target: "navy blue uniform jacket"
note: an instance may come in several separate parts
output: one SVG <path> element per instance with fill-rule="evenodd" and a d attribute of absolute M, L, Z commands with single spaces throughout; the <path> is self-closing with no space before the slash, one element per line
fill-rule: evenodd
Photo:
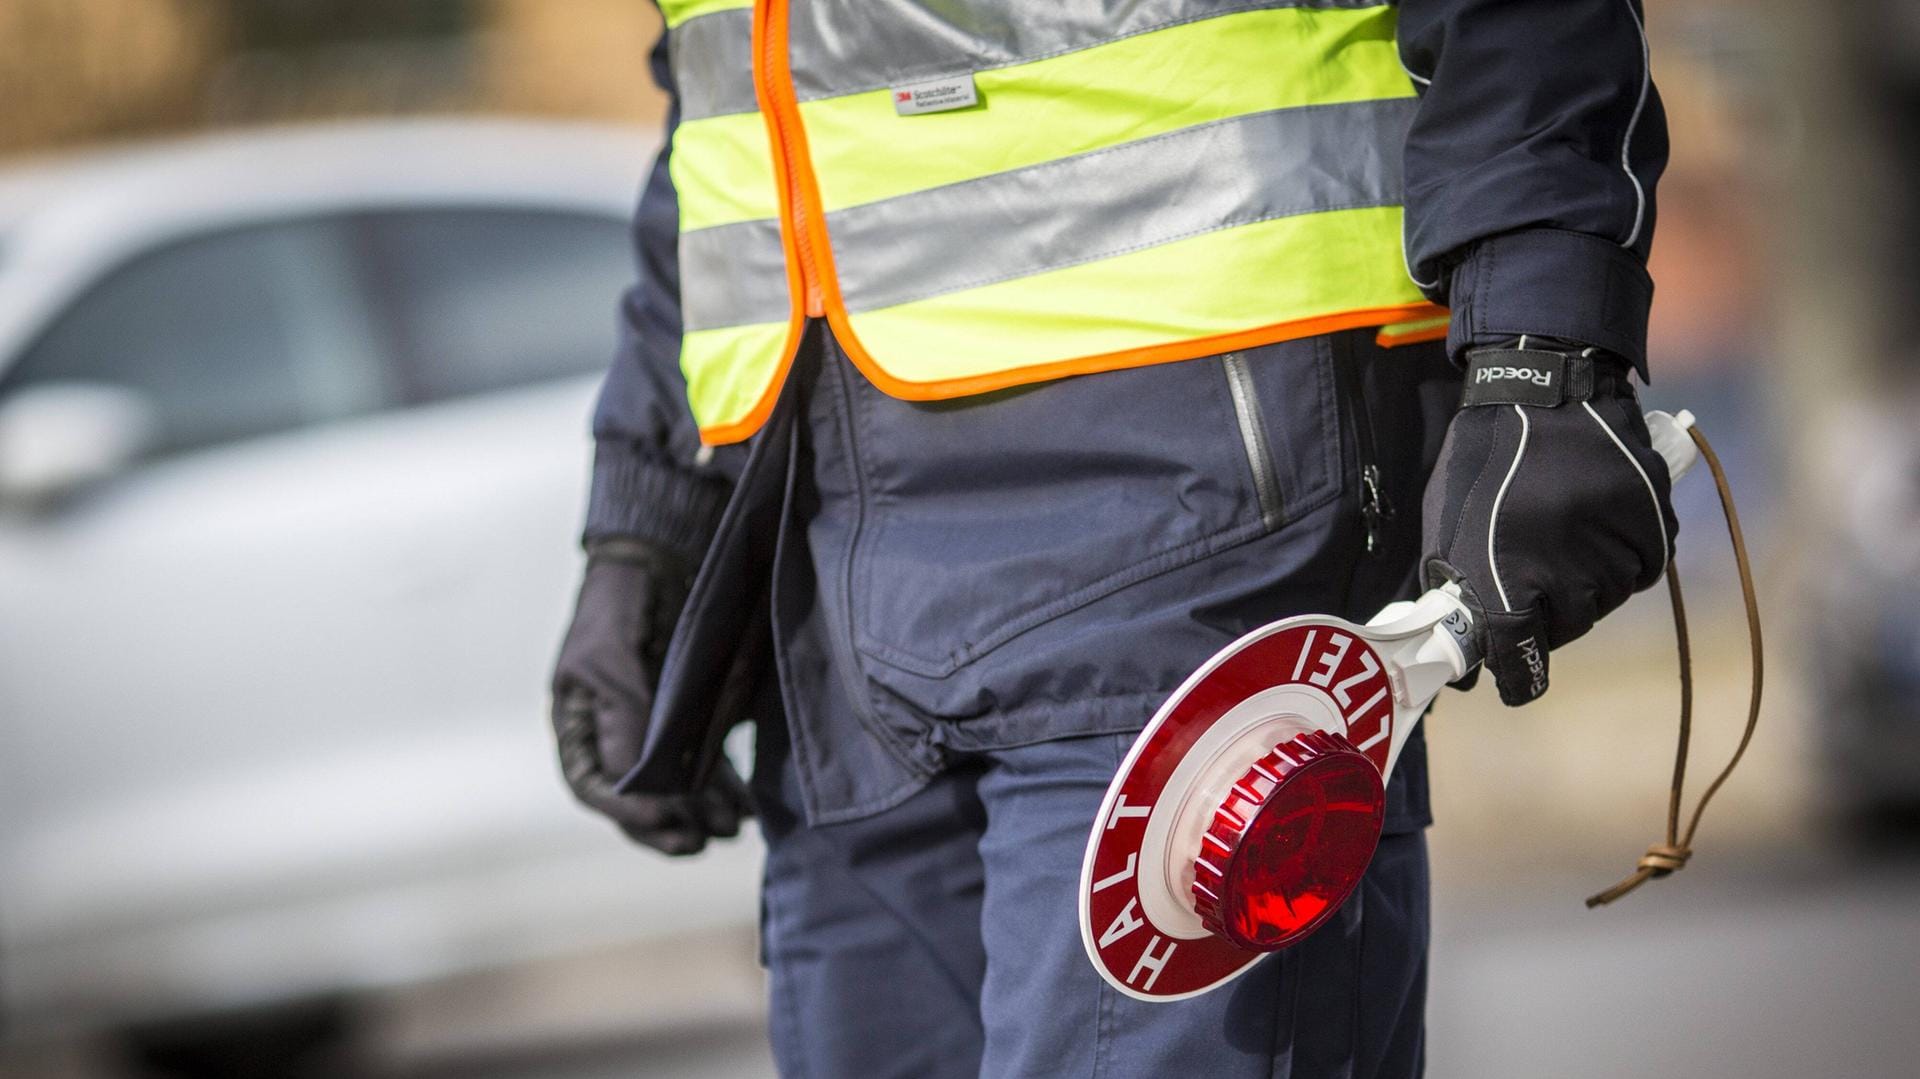
<path fill-rule="evenodd" d="M 702 451 L 678 366 L 677 205 L 663 150 L 643 191 L 633 229 L 640 276 L 623 300 L 622 340 L 592 420 L 597 452 L 585 535 L 634 535 L 706 561 L 667 659 L 645 759 L 627 779 L 633 789 L 671 790 L 688 781 L 733 655 L 761 635 L 777 541 L 794 513 L 793 450 L 823 415 L 855 415 L 845 439 L 821 440 L 808 453 L 835 453 L 863 518 L 813 540 L 844 559 L 808 603 L 832 615 L 809 628 L 775 616 L 772 636 L 795 671 L 803 646 L 819 669 L 800 700 L 789 678 L 787 709 L 827 747 L 811 764 L 808 813 L 818 822 L 861 816 L 904 798 L 952 752 L 1138 728 L 1186 672 L 1238 631 L 1299 610 L 1246 608 L 1250 596 L 1209 597 L 1249 557 L 1301 557 L 1290 573 L 1326 573 L 1311 553 L 1351 542 L 1334 516 L 1351 510 L 1353 439 L 1338 422 L 1337 369 L 1358 362 L 1324 339 L 1272 347 L 1295 361 L 1251 364 L 1284 499 L 1282 520 L 1222 493 L 1222 475 L 1244 475 L 1248 459 L 1217 429 L 1233 422 L 1191 404 L 1225 395 L 1190 384 L 1200 360 L 1093 375 L 955 404 L 909 405 L 885 399 L 816 338 L 813 383 L 824 361 L 841 411 L 785 400 L 765 429 L 745 444 Z M 1421 97 L 1404 151 L 1407 269 L 1424 293 L 1454 312 L 1447 355 L 1528 332 L 1601 346 L 1644 368 L 1655 185 L 1668 153 L 1663 112 L 1651 79 L 1639 0 L 1402 0 L 1400 56 Z M 1410 751 L 1396 778 L 1389 828 L 1425 824 L 1423 752 Z M 1364 619 L 1380 596 L 1352 588 L 1300 601 Z M 651 61 L 655 80 L 672 95 L 665 33 Z M 1154 594 L 1176 568 L 1193 602 Z M 1420 476 L 1399 476 L 1402 506 L 1417 507 Z M 1128 446 L 1100 440 L 1118 417 L 1135 432 Z M 1396 551 L 1398 579 L 1408 581 L 1418 550 Z M 1007 422 L 959 423 L 954 415 L 991 411 Z"/>

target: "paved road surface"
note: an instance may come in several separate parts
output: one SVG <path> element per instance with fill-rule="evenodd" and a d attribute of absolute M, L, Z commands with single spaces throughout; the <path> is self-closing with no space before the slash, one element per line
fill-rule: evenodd
<path fill-rule="evenodd" d="M 1438 1079 L 1549 1075 L 1565 1079 L 1638 1075 L 1698 1079 L 1831 1076 L 1906 1077 L 1920 1074 L 1920 864 L 1855 866 L 1838 876 L 1809 865 L 1743 877 L 1681 877 L 1651 884 L 1614 907 L 1588 913 L 1572 885 L 1546 903 L 1506 904 L 1461 896 L 1437 911 L 1433 998 L 1429 1013 L 1431 1074 Z"/>
<path fill-rule="evenodd" d="M 1700 873 L 1654 884 L 1613 908 L 1589 913 L 1578 900 L 1593 880 L 1568 880 L 1521 894 L 1448 879 L 1442 866 L 1430 1014 L 1430 1074 L 1436 1079 L 1676 1077 L 1688 1079 L 1798 1079 L 1811 1076 L 1908 1077 L 1920 1074 L 1920 860 L 1822 865 L 1809 861 L 1745 873 Z M 754 1030 L 741 1028 L 644 1045 L 608 1046 L 576 1056 L 514 1062 L 473 1074 L 500 1079 L 596 1079 L 643 1075 L 745 1079 L 772 1074 Z"/>
<path fill-rule="evenodd" d="M 1431 1075 L 1438 1079 L 1653 1076 L 1694 1079 L 1765 1079 L 1808 1076 L 1907 1077 L 1920 1074 L 1920 857 L 1851 859 L 1810 853 L 1781 864 L 1744 869 L 1725 851 L 1719 862 L 1655 884 L 1613 908 L 1588 913 L 1578 898 L 1601 880 L 1534 877 L 1523 890 L 1510 883 L 1526 874 L 1510 865 L 1495 878 L 1442 859 L 1438 869 L 1430 1038 Z M 431 1079 L 606 1079 L 657 1076 L 679 1079 L 755 1079 L 773 1074 L 757 1027 L 759 989 L 750 940 L 692 942 L 681 957 L 596 956 L 502 979 L 471 979 L 416 999 L 376 1003 L 372 1051 L 357 1055 L 361 1066 L 318 1068 L 319 1074 Z M 102 1076 L 87 1054 L 0 1054 L 0 1076 L 37 1079 Z M 679 977 L 666 992 L 662 969 L 706 973 Z"/>

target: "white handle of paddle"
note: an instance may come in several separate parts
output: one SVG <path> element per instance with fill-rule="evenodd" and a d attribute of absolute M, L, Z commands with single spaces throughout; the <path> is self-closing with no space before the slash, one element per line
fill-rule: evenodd
<path fill-rule="evenodd" d="M 1417 647 L 1398 652 L 1399 670 L 1394 679 L 1396 695 L 1403 706 L 1424 705 L 1446 684 L 1460 680 L 1481 663 L 1477 634 L 1473 633 L 1472 616 L 1456 584 L 1448 584 L 1428 591 L 1416 601 L 1392 603 L 1367 624 L 1371 627 L 1391 627 L 1403 633 L 1409 621 L 1418 619 L 1427 622 L 1426 636 Z M 1683 409 L 1675 413 L 1649 409 L 1644 415 L 1652 446 L 1666 464 L 1671 484 L 1678 481 L 1699 459 L 1699 450 L 1688 433 L 1696 422 L 1692 412 Z"/>
<path fill-rule="evenodd" d="M 1699 449 L 1688 432 L 1695 426 L 1695 416 L 1688 410 L 1683 409 L 1676 413 L 1670 413 L 1660 410 L 1649 410 L 1644 415 L 1654 450 L 1666 461 L 1670 483 L 1675 483 L 1699 461 Z"/>

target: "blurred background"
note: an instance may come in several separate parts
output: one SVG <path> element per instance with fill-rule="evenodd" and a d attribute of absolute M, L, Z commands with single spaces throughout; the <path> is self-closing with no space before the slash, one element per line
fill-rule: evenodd
<path fill-rule="evenodd" d="M 571 804 L 550 761 L 543 686 L 570 600 L 588 454 L 585 419 L 631 265 L 623 224 L 657 143 L 662 104 L 645 71 L 657 16 L 639 0 L 0 0 L 0 1077 L 768 1075 L 754 939 L 758 852 L 746 839 L 673 864 L 636 850 Z M 1445 697 L 1430 723 L 1437 809 L 1430 1066 L 1435 1077 L 1911 1075 L 1920 1040 L 1920 574 L 1920 363 L 1910 331 L 1920 278 L 1920 9 L 1908 1 L 1663 0 L 1647 14 L 1674 143 L 1654 248 L 1653 406 L 1692 408 L 1726 460 L 1752 540 L 1768 623 L 1769 705 L 1748 760 L 1707 817 L 1690 870 L 1596 914 L 1578 900 L 1623 873 L 1662 829 L 1678 692 L 1666 600 L 1650 593 L 1555 660 L 1556 694 L 1526 713 L 1505 713 L 1488 688 Z M 1749 675 L 1733 567 L 1705 478 L 1678 489 L 1700 697 L 1694 776 L 1709 775 L 1734 745 Z"/>

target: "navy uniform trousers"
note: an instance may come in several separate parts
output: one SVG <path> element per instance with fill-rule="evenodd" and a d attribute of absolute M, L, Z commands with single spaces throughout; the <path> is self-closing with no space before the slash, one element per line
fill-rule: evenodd
<path fill-rule="evenodd" d="M 763 896 L 763 954 L 770 976 L 770 1035 L 780 1073 L 792 1077 L 1206 1076 L 1229 1079 L 1419 1075 L 1422 1068 L 1428 913 L 1426 838 L 1417 830 L 1385 837 L 1362 884 L 1341 911 L 1315 935 L 1211 993 L 1173 1003 L 1146 1003 L 1123 996 L 1101 980 L 1082 950 L 1075 903 L 1082 854 L 1100 799 L 1131 739 L 1101 734 L 989 753 L 959 763 L 894 809 L 852 822 L 808 828 L 764 785 L 759 789 L 769 850 Z M 796 773 L 783 753 L 769 769 L 792 785 Z"/>
<path fill-rule="evenodd" d="M 1170 1005 L 1134 1001 L 1104 984 L 1083 953 L 1075 896 L 1084 845 L 1103 794 L 1132 738 L 1167 694 L 1213 650 L 1267 620 L 1314 610 L 1360 618 L 1415 590 L 1420 494 L 1459 388 L 1437 345 L 1379 350 L 1365 330 L 1239 354 L 1088 376 L 968 402 L 928 406 L 890 400 L 865 382 L 824 334 L 811 338 L 788 387 L 797 413 L 772 583 L 784 722 L 761 722 L 753 781 L 767 847 L 761 928 L 774 1054 L 783 1075 L 813 1079 L 1053 1076 L 1363 1077 L 1420 1075 L 1429 923 L 1424 740 L 1411 743 L 1391 783 L 1387 834 L 1360 889 L 1319 933 L 1216 991 Z M 1369 552 L 1361 473 L 1371 468 L 1386 496 Z M 914 500 L 938 482 L 956 490 L 952 498 Z M 1031 563 L 1058 549 L 1065 562 Z"/>

